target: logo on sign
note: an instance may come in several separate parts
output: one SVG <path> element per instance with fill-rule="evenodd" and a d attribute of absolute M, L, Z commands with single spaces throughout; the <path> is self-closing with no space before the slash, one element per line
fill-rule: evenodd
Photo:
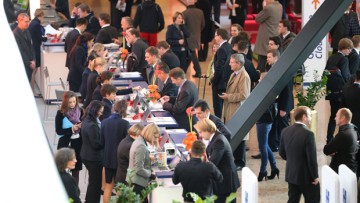
<path fill-rule="evenodd" d="M 329 190 L 326 189 L 325 193 L 326 191 L 326 203 L 329 203 L 330 201 L 330 194 Z"/>
<path fill-rule="evenodd" d="M 245 203 L 248 203 L 248 193 L 249 192 L 245 191 Z"/>
<path fill-rule="evenodd" d="M 346 195 L 347 191 L 346 192 L 345 188 L 343 188 L 343 201 L 341 202 L 346 203 L 347 201 L 346 202 L 347 198 L 346 196 L 348 195 Z"/>
<path fill-rule="evenodd" d="M 313 0 L 312 3 L 313 5 L 314 3 L 314 9 L 316 10 L 318 6 L 320 3 L 320 1 L 318 0 Z"/>

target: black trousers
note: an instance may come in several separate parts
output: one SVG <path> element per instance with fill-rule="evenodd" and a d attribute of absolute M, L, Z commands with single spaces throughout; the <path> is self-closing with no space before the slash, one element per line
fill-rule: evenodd
<path fill-rule="evenodd" d="M 210 1 L 211 11 L 213 8 L 214 16 L 214 20 L 220 24 L 220 12 L 221 4 L 221 0 L 210 0 L 209 3 Z"/>
<path fill-rule="evenodd" d="M 185 50 L 183 51 L 173 51 L 175 55 L 179 58 L 180 63 L 180 67 L 185 73 L 186 74 L 189 64 L 187 61 L 188 61 L 188 59 L 187 52 L 189 52 Z"/>
<path fill-rule="evenodd" d="M 284 117 L 282 117 L 278 114 L 274 122 L 270 131 L 268 139 L 268 143 L 270 147 L 273 151 L 275 150 L 277 151 L 280 145 L 281 133 L 283 129 L 289 126 L 290 113 L 288 111 Z"/>
<path fill-rule="evenodd" d="M 111 2 L 110 7 L 111 24 L 111 26 L 116 27 L 118 31 L 119 30 L 121 29 L 121 19 L 123 15 L 123 12 L 117 9 L 116 6 L 117 3 L 115 3 Z"/>
<path fill-rule="evenodd" d="M 238 146 L 233 153 L 234 159 L 236 166 L 245 167 L 246 165 L 246 149 L 245 140 L 243 140 Z"/>
<path fill-rule="evenodd" d="M 312 184 L 297 185 L 289 183 L 288 184 L 288 196 L 289 198 L 288 203 L 298 203 L 300 202 L 301 194 L 303 194 L 304 195 L 305 203 L 319 203 L 320 201 L 320 186 L 319 182 L 316 186 Z"/>
<path fill-rule="evenodd" d="M 190 65 L 190 61 L 193 62 L 193 66 L 196 73 L 194 74 L 199 75 L 201 75 L 201 69 L 198 58 L 196 54 L 195 50 L 190 50 L 190 60 L 187 60 L 187 68 L 189 65 Z M 186 67 L 186 71 L 187 69 Z M 186 72 L 185 73 L 186 75 Z"/>
<path fill-rule="evenodd" d="M 146 188 L 137 184 L 132 184 L 134 187 L 134 192 L 137 194 L 141 194 L 141 191 Z M 144 203 L 148 203 L 149 202 L 147 198 L 148 197 L 146 197 L 143 202 Z"/>
<path fill-rule="evenodd" d="M 93 161 L 83 160 L 84 165 L 85 165 L 89 172 L 88 185 L 85 200 L 86 203 L 99 203 L 100 201 L 101 194 L 102 178 L 102 170 L 103 166 L 101 161 Z"/>
<path fill-rule="evenodd" d="M 329 100 L 330 103 L 331 113 L 329 120 L 327 131 L 327 143 L 333 139 L 333 135 L 335 131 L 336 125 L 335 119 L 337 111 L 341 108 L 341 102 L 337 100 Z"/>
<path fill-rule="evenodd" d="M 218 90 L 216 85 L 212 84 L 212 88 L 213 104 L 213 108 L 215 116 L 218 116 L 216 117 L 221 118 L 223 109 L 223 99 L 222 99 L 217 95 L 222 93 L 226 91 L 224 90 Z"/>

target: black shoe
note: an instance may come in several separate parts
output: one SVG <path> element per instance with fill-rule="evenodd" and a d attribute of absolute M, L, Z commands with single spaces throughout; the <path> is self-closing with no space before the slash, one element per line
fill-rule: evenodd
<path fill-rule="evenodd" d="M 261 158 L 261 154 L 259 153 L 260 154 L 252 155 L 250 156 L 254 159 L 260 159 Z"/>
<path fill-rule="evenodd" d="M 278 152 L 279 150 L 277 147 L 275 148 L 271 148 L 272 152 Z"/>
<path fill-rule="evenodd" d="M 274 169 L 276 170 L 272 170 L 270 176 L 267 176 L 268 179 L 271 180 L 275 178 L 275 176 L 277 176 L 279 180 L 279 174 L 280 172 L 278 168 Z"/>
<path fill-rule="evenodd" d="M 265 177 L 265 182 L 267 179 L 267 171 L 263 172 L 259 172 L 258 178 L 258 182 L 261 182 Z"/>

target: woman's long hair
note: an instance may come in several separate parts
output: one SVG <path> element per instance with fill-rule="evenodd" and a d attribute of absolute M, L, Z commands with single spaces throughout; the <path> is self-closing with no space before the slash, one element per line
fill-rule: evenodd
<path fill-rule="evenodd" d="M 90 40 L 94 39 L 94 35 L 88 32 L 85 32 L 79 36 L 78 37 L 70 52 L 70 58 L 72 57 L 74 53 L 76 48 L 78 45 L 83 47 L 86 51 L 87 54 L 88 51 L 87 42 L 92 41 Z"/>

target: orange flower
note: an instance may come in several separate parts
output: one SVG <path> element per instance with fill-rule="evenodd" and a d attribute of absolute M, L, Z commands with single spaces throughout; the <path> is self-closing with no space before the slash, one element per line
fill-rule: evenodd
<path fill-rule="evenodd" d="M 193 143 L 197 138 L 196 133 L 192 131 L 192 118 L 194 114 L 193 109 L 193 107 L 188 107 L 186 110 L 186 112 L 188 116 L 190 128 L 190 132 L 187 133 L 185 139 L 184 137 L 183 144 L 184 144 L 187 151 L 189 151 L 190 150 Z"/>
<path fill-rule="evenodd" d="M 128 50 L 126 49 L 124 49 L 121 51 L 120 58 L 124 61 L 128 54 Z"/>
<path fill-rule="evenodd" d="M 154 102 L 158 100 L 159 98 L 160 100 L 161 95 L 159 94 L 157 90 L 158 88 L 158 86 L 153 84 L 154 85 L 148 85 L 149 93 L 147 96 L 148 100 L 150 100 Z"/>

